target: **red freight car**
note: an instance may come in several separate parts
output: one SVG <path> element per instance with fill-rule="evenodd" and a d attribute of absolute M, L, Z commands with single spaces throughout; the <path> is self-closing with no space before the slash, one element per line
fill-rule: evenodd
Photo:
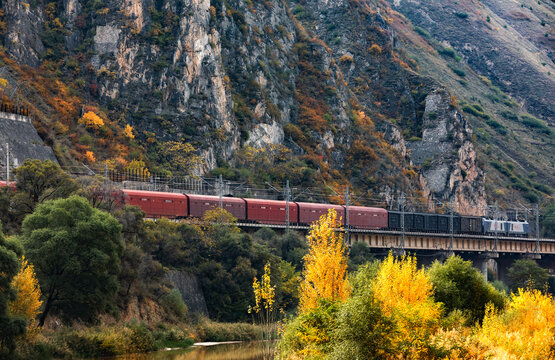
<path fill-rule="evenodd" d="M 11 190 L 15 190 L 16 188 L 16 183 L 14 181 L 10 181 L 9 187 Z M 5 187 L 7 186 L 7 182 L 5 181 L 0 181 L 0 188 Z"/>
<path fill-rule="evenodd" d="M 323 215 L 327 214 L 330 209 L 335 209 L 339 218 L 337 219 L 341 218 L 341 225 L 345 225 L 345 210 L 344 206 L 338 205 L 325 204 L 309 203 L 297 202 L 299 209 L 299 222 L 305 224 L 310 224 L 319 219 Z"/>
<path fill-rule="evenodd" d="M 247 206 L 247 216 L 248 220 L 267 224 L 286 224 L 286 202 L 284 201 L 253 199 L 245 199 Z M 294 202 L 289 202 L 289 220 L 291 224 L 298 222 L 298 205 Z"/>
<path fill-rule="evenodd" d="M 366 207 L 354 206 L 349 206 L 349 226 L 364 229 L 373 229 L 388 228 L 388 215 L 387 210 L 379 208 Z"/>
<path fill-rule="evenodd" d="M 184 217 L 188 216 L 187 198 L 185 195 L 177 193 L 159 192 L 132 190 L 122 190 L 124 194 L 124 200 L 126 204 L 138 206 L 145 212 L 146 216 L 155 218 L 160 217 L 166 217 L 171 218 Z"/>
<path fill-rule="evenodd" d="M 219 207 L 219 197 L 217 196 L 198 195 L 192 194 L 185 194 L 189 199 L 189 215 L 195 217 L 202 217 L 206 211 Z M 242 198 L 222 197 L 222 207 L 236 218 L 239 220 L 246 220 L 246 207 L 245 202 Z"/>

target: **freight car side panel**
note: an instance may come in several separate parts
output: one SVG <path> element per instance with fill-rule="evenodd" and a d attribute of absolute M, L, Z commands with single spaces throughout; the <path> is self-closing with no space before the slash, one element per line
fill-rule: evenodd
<path fill-rule="evenodd" d="M 434 214 L 426 214 L 426 219 L 425 217 L 426 222 L 425 229 L 426 231 L 437 232 L 438 230 L 438 220 L 439 216 Z"/>
<path fill-rule="evenodd" d="M 337 213 L 338 219 L 341 218 L 341 224 L 344 225 L 345 223 L 345 209 L 343 206 L 339 205 L 322 204 L 297 202 L 299 215 L 299 222 L 305 224 L 310 224 L 318 220 L 320 216 L 324 215 L 328 213 L 329 209 L 335 209 Z"/>
<path fill-rule="evenodd" d="M 400 229 L 401 227 L 400 219 L 401 215 L 400 213 L 391 211 L 388 211 L 388 227 L 391 229 Z"/>
<path fill-rule="evenodd" d="M 441 233 L 446 233 L 450 232 L 450 218 L 449 216 L 441 215 L 437 215 L 437 231 Z"/>
<path fill-rule="evenodd" d="M 352 227 L 364 229 L 379 229 L 388 227 L 388 214 L 387 210 L 379 208 L 364 207 L 354 206 L 349 206 L 349 225 Z"/>
<path fill-rule="evenodd" d="M 268 224 L 286 224 L 286 207 L 287 205 L 285 201 L 253 199 L 246 198 L 245 200 L 247 207 L 247 220 Z M 298 206 L 295 202 L 289 202 L 289 220 L 291 224 L 298 223 L 299 219 Z"/>
<path fill-rule="evenodd" d="M 422 214 L 413 214 L 414 219 L 413 230 L 418 231 L 422 231 L 426 230 L 425 223 L 425 219 L 426 215 Z"/>
<path fill-rule="evenodd" d="M 478 217 L 472 217 L 465 216 L 461 217 L 461 232 L 464 233 L 482 233 L 483 231 L 482 222 L 482 218 Z"/>
<path fill-rule="evenodd" d="M 133 190 L 121 190 L 124 194 L 124 200 L 126 204 L 137 206 L 142 209 L 147 217 L 167 217 L 169 218 L 184 217 L 188 216 L 187 199 L 185 195 L 176 193 L 157 192 Z"/>
<path fill-rule="evenodd" d="M 187 194 L 189 201 L 189 215 L 195 217 L 202 217 L 206 211 L 219 207 L 219 196 L 212 196 L 191 194 Z M 222 197 L 222 207 L 236 218 L 239 220 L 246 220 L 246 207 L 245 202 L 242 198 Z"/>

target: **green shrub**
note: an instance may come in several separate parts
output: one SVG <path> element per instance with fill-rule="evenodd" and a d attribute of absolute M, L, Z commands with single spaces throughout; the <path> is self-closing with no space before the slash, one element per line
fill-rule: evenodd
<path fill-rule="evenodd" d="M 499 114 L 506 119 L 514 121 L 518 121 L 518 115 L 511 111 L 501 111 Z"/>
<path fill-rule="evenodd" d="M 454 15 L 462 19 L 465 19 L 469 17 L 468 13 L 464 12 L 455 12 Z"/>
<path fill-rule="evenodd" d="M 438 53 L 442 55 L 449 56 L 447 57 L 455 58 L 457 55 L 454 49 L 449 47 L 441 47 L 438 49 Z"/>
<path fill-rule="evenodd" d="M 474 104 L 470 105 L 462 105 L 462 108 L 464 112 L 469 113 L 475 116 L 483 118 L 487 120 L 491 119 L 490 118 L 490 115 L 489 115 L 484 112 L 483 113 L 483 108 L 478 104 Z"/>
<path fill-rule="evenodd" d="M 524 193 L 524 198 L 528 200 L 528 201 L 532 203 L 536 203 L 539 201 L 539 197 L 538 196 L 535 192 L 531 191 L 528 191 L 525 195 Z"/>
<path fill-rule="evenodd" d="M 449 64 L 449 68 L 456 74 L 461 77 L 465 77 L 466 76 L 466 72 L 463 70 L 454 66 Z"/>
<path fill-rule="evenodd" d="M 178 320 L 182 320 L 186 318 L 187 313 L 188 309 L 182 298 L 182 296 L 178 289 L 172 289 L 169 293 L 165 295 L 161 298 L 161 302 L 167 312 L 177 317 Z"/>
<path fill-rule="evenodd" d="M 552 134 L 553 130 L 549 128 L 548 124 L 544 121 L 536 118 L 533 116 L 527 114 L 523 114 L 521 115 L 522 123 L 525 125 L 530 128 L 533 128 L 541 130 L 541 132 L 548 134 Z"/>
<path fill-rule="evenodd" d="M 430 33 L 424 29 L 418 26 L 415 26 L 414 29 L 417 33 L 424 37 L 428 38 L 430 37 Z"/>
<path fill-rule="evenodd" d="M 502 135 L 506 135 L 507 134 L 507 130 L 506 127 L 497 121 L 492 119 L 490 119 L 485 122 L 497 132 Z"/>
<path fill-rule="evenodd" d="M 539 183 L 534 183 L 533 186 L 536 190 L 540 191 L 549 195 L 552 195 L 554 191 L 554 190 L 551 186 Z"/>

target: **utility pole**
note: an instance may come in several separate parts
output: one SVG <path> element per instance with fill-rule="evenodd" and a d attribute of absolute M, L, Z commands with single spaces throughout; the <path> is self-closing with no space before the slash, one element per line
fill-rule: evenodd
<path fill-rule="evenodd" d="M 539 207 L 537 203 L 536 203 L 535 207 L 536 213 L 536 238 L 535 251 L 536 255 L 539 251 L 539 235 L 540 237 L 539 228 Z"/>
<path fill-rule="evenodd" d="M 218 183 L 219 193 L 219 206 L 221 210 L 223 207 L 223 198 L 222 200 L 223 194 L 223 182 L 222 175 L 220 174 Z"/>
<path fill-rule="evenodd" d="M 9 151 L 9 143 L 6 143 L 6 186 L 9 187 L 10 170 Z"/>
<path fill-rule="evenodd" d="M 405 197 L 403 192 L 401 195 L 400 201 L 401 209 L 401 222 L 402 236 L 401 240 L 400 249 L 401 253 L 404 253 L 405 237 L 405 211 L 404 207 Z"/>
<path fill-rule="evenodd" d="M 286 229 L 287 233 L 289 233 L 290 227 L 290 193 L 289 180 L 287 180 L 286 183 L 285 195 L 286 203 Z"/>
<path fill-rule="evenodd" d="M 449 221 L 450 235 L 450 239 L 449 252 L 452 253 L 453 251 L 454 229 L 454 227 L 453 220 L 454 222 L 453 205 L 453 201 L 451 196 L 450 201 L 450 216 Z"/>
<path fill-rule="evenodd" d="M 496 199 L 494 207 L 494 234 L 495 236 L 494 249 L 492 250 L 497 251 L 498 239 L 498 231 L 502 229 L 498 229 L 499 222 L 498 221 L 498 204 Z"/>
<path fill-rule="evenodd" d="M 346 230 L 346 241 L 345 239 L 346 244 L 350 244 L 350 235 L 349 216 L 349 188 L 347 185 L 346 189 L 346 193 L 345 197 L 346 207 L 345 224 Z"/>

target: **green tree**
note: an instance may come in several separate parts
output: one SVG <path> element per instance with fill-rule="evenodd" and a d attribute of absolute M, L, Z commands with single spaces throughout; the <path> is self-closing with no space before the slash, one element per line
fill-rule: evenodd
<path fill-rule="evenodd" d="M 471 323 L 482 320 L 484 316 L 486 304 L 491 302 L 498 308 L 503 308 L 505 298 L 503 294 L 488 283 L 479 271 L 473 267 L 471 261 L 465 261 L 458 256 L 451 256 L 443 263 L 435 261 L 429 269 L 430 278 L 434 286 L 434 297 L 436 301 L 443 303 L 447 313 L 457 309 L 463 311 Z"/>
<path fill-rule="evenodd" d="M 549 275 L 547 270 L 540 267 L 534 260 L 526 259 L 517 259 L 509 269 L 507 275 L 507 280 L 509 287 L 512 292 L 516 292 L 520 288 L 526 289 L 526 288 L 542 290 L 544 289 L 549 278 Z"/>
<path fill-rule="evenodd" d="M 114 304 L 114 300 L 118 287 L 117 277 L 120 270 L 120 258 L 124 249 L 121 239 L 121 226 L 116 219 L 107 213 L 93 208 L 86 199 L 78 196 L 72 196 L 66 199 L 48 201 L 38 206 L 35 211 L 24 220 L 22 228 L 22 238 L 28 259 L 35 265 L 40 284 L 45 298 L 44 310 L 40 317 L 41 326 L 50 311 L 54 311 L 69 319 L 77 318 L 87 321 L 93 321 L 97 313 L 110 310 Z"/>
<path fill-rule="evenodd" d="M 21 212 L 25 214 L 32 213 L 36 205 L 45 201 L 66 197 L 78 190 L 78 184 L 55 163 L 49 160 L 42 161 L 35 159 L 26 159 L 23 164 L 16 169 L 15 176 L 17 183 L 17 192 L 13 199 L 15 207 Z"/>
<path fill-rule="evenodd" d="M 383 313 L 379 302 L 375 301 L 368 280 L 374 278 L 377 272 L 377 266 L 367 264 L 362 266 L 353 278 L 353 284 L 357 284 L 353 291 L 353 296 L 346 301 L 340 308 L 337 318 L 337 324 L 332 338 L 333 350 L 328 358 L 333 359 L 382 359 L 394 355 L 395 350 L 392 341 L 392 334 L 396 332 L 396 325 L 394 321 Z"/>
<path fill-rule="evenodd" d="M 13 277 L 18 273 L 19 267 L 15 246 L 5 240 L 0 227 L 0 358 L 11 355 L 15 348 L 15 338 L 23 334 L 26 329 L 26 323 L 24 319 L 20 318 L 15 318 L 10 315 L 8 308 L 8 302 L 15 300 L 16 296 L 15 290 L 11 284 Z"/>

